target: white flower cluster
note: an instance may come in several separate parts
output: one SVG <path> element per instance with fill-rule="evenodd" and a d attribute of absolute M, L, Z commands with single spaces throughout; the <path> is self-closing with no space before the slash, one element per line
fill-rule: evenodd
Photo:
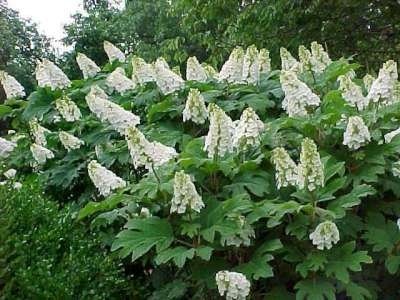
<path fill-rule="evenodd" d="M 132 78 L 133 82 L 143 85 L 142 84 L 149 82 L 154 82 L 156 79 L 156 75 L 153 67 L 151 64 L 147 63 L 141 58 L 135 55 L 132 59 L 132 69 L 133 67 Z"/>
<path fill-rule="evenodd" d="M 259 59 L 260 73 L 267 73 L 271 71 L 271 63 L 270 54 L 268 50 L 264 48 L 263 48 L 259 50 Z"/>
<path fill-rule="evenodd" d="M 199 212 L 204 206 L 201 196 L 197 193 L 196 188 L 189 175 L 183 171 L 175 172 L 174 181 L 174 194 L 171 203 L 170 213 L 177 212 L 175 213 L 181 214 L 185 213 L 188 208 L 197 212 Z"/>
<path fill-rule="evenodd" d="M 67 76 L 63 72 L 60 68 L 50 61 L 46 59 L 41 60 L 43 61 L 38 61 L 36 68 L 36 79 L 40 87 L 45 87 L 47 86 L 51 88 L 51 90 L 62 89 L 68 87 L 71 83 Z"/>
<path fill-rule="evenodd" d="M 300 157 L 300 162 L 298 166 L 298 185 L 300 189 L 306 188 L 310 191 L 315 190 L 318 186 L 323 187 L 324 185 L 324 168 L 322 163 L 318 152 L 317 147 L 313 140 L 306 138 L 302 141 Z"/>
<path fill-rule="evenodd" d="M 5 92 L 6 96 L 7 99 L 16 98 L 21 98 L 25 96 L 25 92 L 23 87 L 14 77 L 3 71 L 0 71 L 0 82 Z"/>
<path fill-rule="evenodd" d="M 156 76 L 156 83 L 159 88 L 164 95 L 167 95 L 179 90 L 184 86 L 184 80 L 178 75 L 172 71 L 170 69 L 163 61 L 158 59 L 154 64 L 154 68 Z"/>
<path fill-rule="evenodd" d="M 204 124 L 208 116 L 208 114 L 203 97 L 198 89 L 190 89 L 183 113 L 183 121 L 185 122 L 191 120 L 195 123 L 198 124 Z"/>
<path fill-rule="evenodd" d="M 383 67 L 379 71 L 378 78 L 374 80 L 369 91 L 367 98 L 374 102 L 379 102 L 385 105 L 393 103 L 393 94 L 398 77 L 397 68 L 397 64 L 394 60 L 389 60 L 383 64 Z"/>
<path fill-rule="evenodd" d="M 140 123 L 140 118 L 131 112 L 124 109 L 118 105 L 108 100 L 108 96 L 102 89 L 97 86 L 92 86 L 90 93 L 85 98 L 89 108 L 102 122 L 106 122 L 110 123 L 113 128 L 121 134 L 124 134 L 126 129 L 131 126 L 135 126 Z"/>
<path fill-rule="evenodd" d="M 205 142 L 204 149 L 208 153 L 208 157 L 213 158 L 214 156 L 223 157 L 227 153 L 231 153 L 233 149 L 232 139 L 234 131 L 234 125 L 230 117 L 219 107 L 216 104 L 212 103 L 208 107 L 209 116 L 210 124 L 208 133 L 205 138 Z"/>
<path fill-rule="evenodd" d="M 386 143 L 390 143 L 394 137 L 400 134 L 400 128 L 397 129 L 392 131 L 384 135 L 385 144 Z"/>
<path fill-rule="evenodd" d="M 348 146 L 350 149 L 355 150 L 359 149 L 362 146 L 368 143 L 371 139 L 371 137 L 368 128 L 364 123 L 363 119 L 358 116 L 351 116 L 348 121 L 346 129 L 344 133 L 343 140 L 343 144 Z"/>
<path fill-rule="evenodd" d="M 286 48 L 282 47 L 280 49 L 281 67 L 282 71 L 291 71 L 295 73 L 299 72 L 301 67 L 300 63 L 298 62 Z"/>
<path fill-rule="evenodd" d="M 211 65 L 204 63 L 202 65 L 207 76 L 209 78 L 217 79 L 219 75 L 218 74 L 218 73 Z"/>
<path fill-rule="evenodd" d="M 106 53 L 109 59 L 110 63 L 111 63 L 115 60 L 119 61 L 120 62 L 124 62 L 126 58 L 125 57 L 124 53 L 118 48 L 110 42 L 106 41 L 104 41 L 103 46 L 104 46 L 104 50 Z"/>
<path fill-rule="evenodd" d="M 276 179 L 278 189 L 289 186 L 296 186 L 298 179 L 298 171 L 296 163 L 293 161 L 285 149 L 281 147 L 273 149 L 272 153 L 271 160 L 275 167 L 276 171 L 275 177 Z"/>
<path fill-rule="evenodd" d="M 186 79 L 189 80 L 203 82 L 207 81 L 208 76 L 206 72 L 199 62 L 195 56 L 191 57 L 189 57 L 187 61 L 186 72 Z"/>
<path fill-rule="evenodd" d="M 17 145 L 16 143 L 9 141 L 1 137 L 0 138 L 0 158 L 7 158 Z"/>
<path fill-rule="evenodd" d="M 89 58 L 84 54 L 80 53 L 78 53 L 76 57 L 76 61 L 79 67 L 82 72 L 84 79 L 90 78 L 95 76 L 101 70 L 94 61 Z"/>
<path fill-rule="evenodd" d="M 366 91 L 369 92 L 371 88 L 373 81 L 374 83 L 375 78 L 371 75 L 370 74 L 366 74 L 363 78 L 363 80 L 364 86 Z"/>
<path fill-rule="evenodd" d="M 88 165 L 88 172 L 89 176 L 93 183 L 96 187 L 101 195 L 106 196 L 110 195 L 112 191 L 120 188 L 124 188 L 126 186 L 126 182 L 111 171 L 99 164 L 96 160 L 92 160 Z"/>
<path fill-rule="evenodd" d="M 57 99 L 55 102 L 55 105 L 56 109 L 67 122 L 73 122 L 79 120 L 82 116 L 80 109 L 78 107 L 72 100 L 65 96 L 65 97 Z"/>
<path fill-rule="evenodd" d="M 221 245 L 223 246 L 228 245 L 226 246 L 231 246 L 240 247 L 241 245 L 248 246 L 251 244 L 251 238 L 255 238 L 255 234 L 254 230 L 251 225 L 247 223 L 244 216 L 239 216 L 234 218 L 239 228 L 237 232 L 235 234 L 231 235 L 223 235 L 221 238 Z"/>
<path fill-rule="evenodd" d="M 219 271 L 216 275 L 216 283 L 218 287 L 219 294 L 223 297 L 226 293 L 226 300 L 245 300 L 248 295 L 249 295 L 250 291 L 250 284 L 249 280 L 247 280 L 246 276 L 240 273 L 235 272 L 223 271 Z"/>
<path fill-rule="evenodd" d="M 8 179 L 13 179 L 16 175 L 17 171 L 16 170 L 11 168 L 2 174 Z"/>
<path fill-rule="evenodd" d="M 149 142 L 141 132 L 135 127 L 130 127 L 126 129 L 125 137 L 135 169 L 143 166 L 147 169 L 151 171 L 153 167 L 158 167 L 164 164 L 172 159 L 177 156 L 175 149 L 164 145 L 158 142 Z"/>
<path fill-rule="evenodd" d="M 345 74 L 338 77 L 339 85 L 339 89 L 340 91 L 341 89 L 343 98 L 348 102 L 350 106 L 355 107 L 360 111 L 364 109 L 368 106 L 369 102 L 368 98 L 363 96 L 362 90 L 361 87 L 354 83 L 351 78 L 349 74 Z"/>
<path fill-rule="evenodd" d="M 79 149 L 84 143 L 83 141 L 73 135 L 68 133 L 69 132 L 62 131 L 60 132 L 59 133 L 59 137 L 60 141 L 65 148 L 68 152 L 72 150 Z"/>
<path fill-rule="evenodd" d="M 230 83 L 238 83 L 242 81 L 243 68 L 244 54 L 243 48 L 239 47 L 236 47 L 231 53 L 228 59 L 223 65 L 220 71 L 218 77 L 220 81 L 225 80 Z"/>
<path fill-rule="evenodd" d="M 311 91 L 311 89 L 304 83 L 299 80 L 296 75 L 293 71 L 282 71 L 280 76 L 280 80 L 282 88 L 285 94 L 285 97 L 282 103 L 283 109 L 287 112 L 290 117 L 299 116 L 307 116 L 307 109 L 319 106 L 321 101 L 319 97 Z"/>
<path fill-rule="evenodd" d="M 303 72 L 312 70 L 311 63 L 311 59 L 312 55 L 310 51 L 304 45 L 300 45 L 298 49 L 298 54 L 300 62 L 300 71 Z"/>
<path fill-rule="evenodd" d="M 332 244 L 336 244 L 340 239 L 339 231 L 338 230 L 336 224 L 330 221 L 327 221 L 320 223 L 315 229 L 309 236 L 310 240 L 312 240 L 313 245 L 316 245 L 318 250 L 330 249 L 332 248 Z"/>
<path fill-rule="evenodd" d="M 30 149 L 33 157 L 37 163 L 37 164 L 41 165 L 46 163 L 47 159 L 51 159 L 54 158 L 54 155 L 52 151 L 42 146 L 35 143 L 33 143 L 32 145 L 31 143 Z"/>
<path fill-rule="evenodd" d="M 106 81 L 106 85 L 110 88 L 120 93 L 123 93 L 127 91 L 135 88 L 136 86 L 135 82 L 134 82 L 130 79 L 126 77 L 124 69 L 120 67 L 117 67 L 114 71 L 107 76 Z"/>
<path fill-rule="evenodd" d="M 44 147 L 47 145 L 46 134 L 49 133 L 50 133 L 50 131 L 39 124 L 38 120 L 35 118 L 33 118 L 30 122 L 29 120 L 29 125 L 31 133 L 34 139 L 36 144 Z"/>
<path fill-rule="evenodd" d="M 393 163 L 392 170 L 393 175 L 396 177 L 400 178 L 400 161 L 396 161 L 398 162 Z"/>
<path fill-rule="evenodd" d="M 250 106 L 243 111 L 239 121 L 237 122 L 235 121 L 236 124 L 233 136 L 233 146 L 239 150 L 246 150 L 251 147 L 257 147 L 260 143 L 261 135 L 265 128 L 264 124 L 259 117 Z"/>
<path fill-rule="evenodd" d="M 331 59 L 330 59 L 328 54 L 324 49 L 322 45 L 314 41 L 314 42 L 311 43 L 311 54 L 310 61 L 311 67 L 313 72 L 317 73 L 321 73 L 325 70 L 327 66 L 331 64 Z"/>
<path fill-rule="evenodd" d="M 4 185 L 8 184 L 12 186 L 11 187 L 18 190 L 21 188 L 22 188 L 22 184 L 14 179 L 17 173 L 18 172 L 14 169 L 10 169 L 3 173 L 3 176 L 8 180 L 0 182 L 0 185 Z"/>
<path fill-rule="evenodd" d="M 256 46 L 254 45 L 250 45 L 246 50 L 243 61 L 242 74 L 242 80 L 250 84 L 255 84 L 259 82 L 260 74 L 260 65 L 259 52 Z"/>

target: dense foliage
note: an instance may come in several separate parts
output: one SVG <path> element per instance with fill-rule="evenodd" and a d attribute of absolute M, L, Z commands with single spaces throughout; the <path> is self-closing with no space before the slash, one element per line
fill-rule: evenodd
<path fill-rule="evenodd" d="M 334 299 L 347 296 L 352 299 L 394 299 L 399 297 L 397 285 L 400 263 L 400 232 L 396 222 L 399 215 L 399 131 L 400 103 L 397 64 L 389 60 L 382 67 L 377 78 L 356 74 L 358 66 L 344 58 L 332 61 L 321 45 L 312 42 L 311 50 L 301 46 L 298 60 L 281 48 L 281 70 L 271 70 L 267 51 L 253 46 L 246 49 L 235 48 L 219 73 L 191 58 L 188 63 L 185 81 L 161 58 L 150 64 L 135 56 L 127 57 L 110 43 L 105 43 L 105 50 L 111 61 L 100 70 L 92 61 L 81 56 L 79 63 L 85 78 L 71 81 L 49 61 L 40 62 L 36 76 L 40 87 L 24 101 L 11 97 L 1 108 L 2 116 L 11 120 L 12 131 L 0 141 L 5 164 L 21 173 L 38 173 L 48 192 L 54 194 L 62 202 L 73 202 L 81 208 L 77 219 L 103 232 L 105 243 L 111 247 L 111 253 L 120 257 L 135 280 L 143 280 L 146 289 L 140 296 L 144 299 L 182 299 L 217 298 L 219 294 L 231 299 L 283 299 Z"/>
<path fill-rule="evenodd" d="M 22 188 L 16 192 L 12 187 L 11 182 L 0 187 L 0 299 L 112 299 L 119 298 L 126 293 L 128 285 L 119 263 L 107 254 L 98 234 L 90 231 L 81 224 L 75 222 L 74 217 L 76 210 L 70 205 L 60 209 L 56 203 L 44 195 L 35 176 L 25 180 Z"/>

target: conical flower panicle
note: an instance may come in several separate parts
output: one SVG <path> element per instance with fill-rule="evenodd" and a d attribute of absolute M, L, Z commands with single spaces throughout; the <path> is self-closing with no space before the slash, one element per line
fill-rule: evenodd
<path fill-rule="evenodd" d="M 114 71 L 107 76 L 106 81 L 106 85 L 110 88 L 117 91 L 119 93 L 123 93 L 129 90 L 131 90 L 135 88 L 136 84 L 130 79 L 126 77 L 124 69 L 120 67 L 117 67 Z"/>
<path fill-rule="evenodd" d="M 55 103 L 56 109 L 67 122 L 71 122 L 78 121 L 82 116 L 81 112 L 77 105 L 71 100 L 67 97 L 63 97 L 56 100 Z"/>
<path fill-rule="evenodd" d="M 300 66 L 301 72 L 310 71 L 311 71 L 311 59 L 312 55 L 310 51 L 304 45 L 300 45 L 298 49 L 298 53 L 300 62 Z"/>
<path fill-rule="evenodd" d="M 177 212 L 175 213 L 181 214 L 185 213 L 187 209 L 190 209 L 199 212 L 204 206 L 201 196 L 197 192 L 196 188 L 191 179 L 190 176 L 183 171 L 175 172 L 174 181 L 174 193 L 171 204 L 170 212 L 172 213 Z"/>
<path fill-rule="evenodd" d="M 315 229 L 309 236 L 310 240 L 312 240 L 313 245 L 316 245 L 318 250 L 330 249 L 332 248 L 332 244 L 336 244 L 340 239 L 339 231 L 338 230 L 336 224 L 330 221 L 327 221 L 320 223 Z"/>
<path fill-rule="evenodd" d="M 250 291 L 250 284 L 249 280 L 247 280 L 246 276 L 241 273 L 225 271 L 219 271 L 216 275 L 216 282 L 220 296 L 226 296 L 226 300 L 245 300 L 248 295 L 249 295 Z"/>
<path fill-rule="evenodd" d="M 358 116 L 353 116 L 349 118 L 346 129 L 344 133 L 343 140 L 343 144 L 347 146 L 352 150 L 356 150 L 368 143 L 371 139 L 371 137 L 368 128 L 364 123 L 363 119 Z"/>
<path fill-rule="evenodd" d="M 216 104 L 212 103 L 208 106 L 210 124 L 208 133 L 205 139 L 205 143 L 204 150 L 208 153 L 208 157 L 213 158 L 215 155 L 219 157 L 223 157 L 227 153 L 231 153 L 233 150 L 233 146 L 232 141 L 234 130 L 234 125 L 230 117 L 219 107 Z"/>
<path fill-rule="evenodd" d="M 321 161 L 320 156 L 318 152 L 317 147 L 313 140 L 306 138 L 302 141 L 300 157 L 300 162 L 298 166 L 298 185 L 300 189 L 306 188 L 309 191 L 314 191 L 318 187 L 324 187 L 324 167 Z"/>
<path fill-rule="evenodd" d="M 9 141 L 1 137 L 0 138 L 0 158 L 7 158 L 11 153 L 17 145 L 16 143 Z"/>
<path fill-rule="evenodd" d="M 88 173 L 90 178 L 95 186 L 98 190 L 101 195 L 106 197 L 106 196 L 110 195 L 113 191 L 117 189 L 126 187 L 126 182 L 111 171 L 99 164 L 96 160 L 92 160 L 88 165 Z"/>
<path fill-rule="evenodd" d="M 179 90 L 184 87 L 184 80 L 178 75 L 165 66 L 165 64 L 160 61 L 156 61 L 155 65 L 154 63 L 154 67 L 156 78 L 156 83 L 159 88 L 164 95 L 167 95 Z"/>
<path fill-rule="evenodd" d="M 120 62 L 124 62 L 126 58 L 125 57 L 124 53 L 121 50 L 111 43 L 107 41 L 104 41 L 103 46 L 106 53 L 109 59 L 110 64 L 111 63 L 116 60 Z"/>
<path fill-rule="evenodd" d="M 102 122 L 107 122 L 117 131 L 122 135 L 125 133 L 126 128 L 131 126 L 135 126 L 140 123 L 140 118 L 131 112 L 124 109 L 118 105 L 108 100 L 108 96 L 102 89 L 97 86 L 92 86 L 89 94 L 85 98 L 89 108 Z"/>
<path fill-rule="evenodd" d="M 271 72 L 271 63 L 270 54 L 268 50 L 264 48 L 261 48 L 259 52 L 259 61 L 260 73 L 267 73 Z"/>
<path fill-rule="evenodd" d="M 0 82 L 3 87 L 4 90 L 6 95 L 6 99 L 17 98 L 22 98 L 25 96 L 25 92 L 23 87 L 14 77 L 3 71 L 0 71 Z"/>
<path fill-rule="evenodd" d="M 50 159 L 54 158 L 54 155 L 52 151 L 40 145 L 35 144 L 37 143 L 32 143 L 34 144 L 31 144 L 30 149 L 33 157 L 38 165 L 42 165 L 45 164 L 48 159 Z"/>
<path fill-rule="evenodd" d="M 364 85 L 366 91 L 369 92 L 373 83 L 375 79 L 372 75 L 368 74 L 367 74 L 363 77 L 363 81 Z"/>
<path fill-rule="evenodd" d="M 41 60 L 43 61 L 38 61 L 35 72 L 36 76 L 36 81 L 37 79 L 39 87 L 49 87 L 53 90 L 59 89 L 63 89 L 70 86 L 71 83 L 67 76 L 64 74 L 62 70 L 53 63 L 46 59 Z"/>
<path fill-rule="evenodd" d="M 296 73 L 300 71 L 300 64 L 291 54 L 286 48 L 281 47 L 280 49 L 281 67 L 282 71 L 291 71 L 295 73 Z"/>
<path fill-rule="evenodd" d="M 243 59 L 242 80 L 250 84 L 256 84 L 259 82 L 260 74 L 260 67 L 259 52 L 256 46 L 254 45 L 250 45 L 246 50 L 246 52 Z"/>
<path fill-rule="evenodd" d="M 141 85 L 142 85 L 148 82 L 155 82 L 156 80 L 156 76 L 155 71 L 153 65 L 145 62 L 142 58 L 135 56 L 132 59 L 132 66 L 133 70 L 132 75 L 132 81 Z"/>
<path fill-rule="evenodd" d="M 319 106 L 321 101 L 319 97 L 311 91 L 311 89 L 304 83 L 299 80 L 296 75 L 293 71 L 282 71 L 280 76 L 280 80 L 282 88 L 285 94 L 285 97 L 282 103 L 283 109 L 287 112 L 290 117 L 305 116 L 308 114 L 307 109 L 314 108 Z"/>
<path fill-rule="evenodd" d="M 342 96 L 347 102 L 350 106 L 355 107 L 360 111 L 364 109 L 368 106 L 369 102 L 369 100 L 365 97 L 363 95 L 361 87 L 356 84 L 353 82 L 348 74 L 346 74 L 338 77 L 339 85 L 339 90 L 342 91 Z"/>
<path fill-rule="evenodd" d="M 382 67 L 379 71 L 378 78 L 374 80 L 369 91 L 367 98 L 371 101 L 375 102 L 379 102 L 384 105 L 390 104 L 394 102 L 393 99 L 393 94 L 398 77 L 397 67 L 397 63 L 392 60 L 388 60 L 390 61 L 385 62 Z"/>
<path fill-rule="evenodd" d="M 214 68 L 213 66 L 209 65 L 210 64 L 203 63 L 202 66 L 208 78 L 217 79 L 218 79 L 219 74 L 218 73 Z"/>
<path fill-rule="evenodd" d="M 260 143 L 261 135 L 265 128 L 264 124 L 252 108 L 248 106 L 243 112 L 240 119 L 237 123 L 235 127 L 233 138 L 233 146 L 239 150 L 246 150 L 249 148 L 258 146 Z"/>
<path fill-rule="evenodd" d="M 208 115 L 207 109 L 205 105 L 204 99 L 198 89 L 190 89 L 183 113 L 183 121 L 185 122 L 190 120 L 197 124 L 204 124 L 207 119 Z"/>
<path fill-rule="evenodd" d="M 186 75 L 186 79 L 191 81 L 206 82 L 208 77 L 206 72 L 199 62 L 195 56 L 191 57 L 189 57 L 187 61 Z"/>
<path fill-rule="evenodd" d="M 50 131 L 39 124 L 38 120 L 35 118 L 33 118 L 30 122 L 29 120 L 29 125 L 31 133 L 34 139 L 36 144 L 44 147 L 47 145 L 46 134 L 50 133 Z"/>
<path fill-rule="evenodd" d="M 291 158 L 285 149 L 281 147 L 277 147 L 272 152 L 271 160 L 275 167 L 276 171 L 275 176 L 278 189 L 289 186 L 296 186 L 298 179 L 298 169 L 296 164 Z"/>
<path fill-rule="evenodd" d="M 225 80 L 230 83 L 238 83 L 242 82 L 244 56 L 244 53 L 243 48 L 239 47 L 236 47 L 231 53 L 227 61 L 225 62 L 220 71 L 218 77 L 221 81 Z"/>
<path fill-rule="evenodd" d="M 84 79 L 95 77 L 97 73 L 99 73 L 101 70 L 94 61 L 89 58 L 84 54 L 80 53 L 78 53 L 76 59 L 76 61 L 79 67 L 82 72 Z"/>
<path fill-rule="evenodd" d="M 59 137 L 60 141 L 64 147 L 68 152 L 72 150 L 79 149 L 84 143 L 83 141 L 73 135 L 68 133 L 69 132 L 62 131 L 60 132 L 59 133 Z"/>
<path fill-rule="evenodd" d="M 314 42 L 311 43 L 311 53 L 312 55 L 310 59 L 311 67 L 313 72 L 318 73 L 322 73 L 326 68 L 326 67 L 330 65 L 332 61 L 331 60 L 328 54 L 324 49 L 322 45 L 314 41 Z"/>

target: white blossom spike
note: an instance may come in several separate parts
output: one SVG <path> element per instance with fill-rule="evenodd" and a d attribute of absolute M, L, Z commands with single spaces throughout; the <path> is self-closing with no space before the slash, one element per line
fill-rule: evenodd
<path fill-rule="evenodd" d="M 34 139 L 36 144 L 44 147 L 47 145 L 46 134 L 50 133 L 50 130 L 47 129 L 40 125 L 37 119 L 35 118 L 33 118 L 30 122 L 29 120 L 29 125 L 31 133 Z"/>
<path fill-rule="evenodd" d="M 272 153 L 271 160 L 275 167 L 276 171 L 275 176 L 278 190 L 283 187 L 294 186 L 298 183 L 298 169 L 296 164 L 291 158 L 285 149 L 281 147 L 273 149 Z"/>
<path fill-rule="evenodd" d="M 52 62 L 47 59 L 43 59 L 42 61 L 38 61 L 36 68 L 36 79 L 40 87 L 49 87 L 53 90 L 59 89 L 63 89 L 70 86 L 71 83 L 67 76 L 63 72 L 63 71 Z"/>
<path fill-rule="evenodd" d="M 388 60 L 390 61 L 385 62 L 382 67 L 379 71 L 378 78 L 374 80 L 369 91 L 367 98 L 371 101 L 375 102 L 379 102 L 384 105 L 390 104 L 394 102 L 393 99 L 393 94 L 398 77 L 397 67 L 397 63 L 392 60 Z"/>
<path fill-rule="evenodd" d="M 300 64 L 291 54 L 286 48 L 282 47 L 280 49 L 281 67 L 282 71 L 291 71 L 295 73 L 299 72 L 300 70 Z"/>
<path fill-rule="evenodd" d="M 58 99 L 55 101 L 55 105 L 56 109 L 60 114 L 67 122 L 71 122 L 78 121 L 82 116 L 81 112 L 77 105 L 70 99 L 66 96 Z"/>
<path fill-rule="evenodd" d="M 106 85 L 110 88 L 117 91 L 119 93 L 123 93 L 136 87 L 136 85 L 132 80 L 127 77 L 126 77 L 124 69 L 120 67 L 117 67 L 114 71 L 107 76 L 106 81 Z"/>
<path fill-rule="evenodd" d="M 230 83 L 241 83 L 242 81 L 243 70 L 244 54 L 243 48 L 239 47 L 236 47 L 231 53 L 227 61 L 224 63 L 218 76 L 218 79 L 222 81 L 225 80 Z"/>
<path fill-rule="evenodd" d="M 314 42 L 311 43 L 311 53 L 312 55 L 310 59 L 311 67 L 313 72 L 318 73 L 322 73 L 326 68 L 326 67 L 330 65 L 332 61 L 331 60 L 328 54 L 324 49 L 322 45 L 314 41 Z"/>
<path fill-rule="evenodd" d="M 216 282 L 220 296 L 226 296 L 226 300 L 245 300 L 250 292 L 250 284 L 249 280 L 247 280 L 246 276 L 241 273 L 225 271 L 219 271 L 216 275 Z"/>
<path fill-rule="evenodd" d="M 259 81 L 260 76 L 260 72 L 261 66 L 260 68 L 259 52 L 256 46 L 254 45 L 250 45 L 246 50 L 243 61 L 242 78 L 243 81 L 248 83 L 251 84 L 257 84 Z"/>
<path fill-rule="evenodd" d="M 149 64 L 145 62 L 142 58 L 135 56 L 132 59 L 132 69 L 133 67 L 132 78 L 133 82 L 135 82 L 142 85 L 148 82 L 152 82 L 156 81 L 156 76 L 154 68 L 152 64 Z"/>
<path fill-rule="evenodd" d="M 205 207 L 201 197 L 197 192 L 196 188 L 189 175 L 183 171 L 175 172 L 174 181 L 174 194 L 171 203 L 170 213 L 175 213 L 181 214 L 185 213 L 188 208 L 199 213 L 201 209 Z"/>
<path fill-rule="evenodd" d="M 111 63 L 116 60 L 120 62 L 124 62 L 126 58 L 125 57 L 124 53 L 118 48 L 110 42 L 106 41 L 105 40 L 103 44 L 104 50 L 109 58 L 109 62 Z"/>
<path fill-rule="evenodd" d="M 0 158 L 7 158 L 11 153 L 17 145 L 15 142 L 12 142 L 5 139 L 1 137 L 0 138 Z"/>
<path fill-rule="evenodd" d="M 368 143 L 371 139 L 371 137 L 368 128 L 365 124 L 362 118 L 358 116 L 351 116 L 348 120 L 347 126 L 343 138 L 343 144 L 347 146 L 352 150 L 356 150 Z"/>
<path fill-rule="evenodd" d="M 159 64 L 158 65 L 170 70 L 170 66 L 169 65 L 165 59 L 164 57 L 158 57 L 155 63 L 155 64 Z"/>
<path fill-rule="evenodd" d="M 270 54 L 268 50 L 264 48 L 261 48 L 259 52 L 259 59 L 260 73 L 267 73 L 271 72 L 271 63 Z"/>
<path fill-rule="evenodd" d="M 321 161 L 320 156 L 318 152 L 317 147 L 313 140 L 306 138 L 303 140 L 301 145 L 300 162 L 298 166 L 298 185 L 301 190 L 305 188 L 309 191 L 314 191 L 318 187 L 324 187 L 324 167 Z"/>
<path fill-rule="evenodd" d="M 209 130 L 205 140 L 204 150 L 208 152 L 208 157 L 212 158 L 216 156 L 219 157 L 223 157 L 227 153 L 231 153 L 233 150 L 233 146 L 232 141 L 234 130 L 234 125 L 230 117 L 219 107 L 215 104 L 211 103 L 208 107 L 209 118 L 210 122 Z"/>
<path fill-rule="evenodd" d="M 338 230 L 336 224 L 330 221 L 327 221 L 320 223 L 315 229 L 309 236 L 310 240 L 312 240 L 312 244 L 317 246 L 317 249 L 321 250 L 328 249 L 328 250 L 332 248 L 332 244 L 336 244 L 340 239 L 339 231 Z"/>
<path fill-rule="evenodd" d="M 45 164 L 48 159 L 50 159 L 54 158 L 54 153 L 50 150 L 40 145 L 35 144 L 37 143 L 32 143 L 34 144 L 31 144 L 30 149 L 33 157 L 38 165 L 42 165 Z"/>
<path fill-rule="evenodd" d="M 375 78 L 371 75 L 370 74 L 366 74 L 363 78 L 363 80 L 364 86 L 366 91 L 369 92 L 371 88 L 373 81 L 374 83 Z"/>
<path fill-rule="evenodd" d="M 265 128 L 264 124 L 252 108 L 248 107 L 243 111 L 241 116 L 235 127 L 233 138 L 233 146 L 239 150 L 246 150 L 252 147 L 257 147 L 260 143 L 261 135 Z"/>
<path fill-rule="evenodd" d="M 98 190 L 101 196 L 106 196 L 110 195 L 113 191 L 117 189 L 126 187 L 126 182 L 111 171 L 104 167 L 95 160 L 92 160 L 88 165 L 88 173 L 90 178 L 95 186 Z"/>
<path fill-rule="evenodd" d="M 301 72 L 310 71 L 311 71 L 311 59 L 312 55 L 310 51 L 304 45 L 300 45 L 298 49 L 298 53 L 300 62 L 300 66 Z"/>
<path fill-rule="evenodd" d="M 190 89 L 183 113 L 183 121 L 185 122 L 190 120 L 197 124 L 204 124 L 207 119 L 208 115 L 207 109 L 205 105 L 204 99 L 198 89 Z"/>
<path fill-rule="evenodd" d="M 308 114 L 308 110 L 319 106 L 321 101 L 319 97 L 311 91 L 311 89 L 304 83 L 299 80 L 296 75 L 293 71 L 282 71 L 280 76 L 280 80 L 282 88 L 285 94 L 285 97 L 282 103 L 283 109 L 287 112 L 290 117 L 305 116 Z"/>
<path fill-rule="evenodd" d="M 156 76 L 156 82 L 161 91 L 164 95 L 167 95 L 179 90 L 184 87 L 184 80 L 178 75 L 165 66 L 162 62 L 157 62 L 154 64 L 154 68 Z"/>
<path fill-rule="evenodd" d="M 6 95 L 6 99 L 17 98 L 22 98 L 25 96 L 25 92 L 23 87 L 15 78 L 4 71 L 0 71 L 0 82 L 3 87 L 4 90 Z"/>
<path fill-rule="evenodd" d="M 63 131 L 62 131 L 60 132 L 59 133 L 59 137 L 60 141 L 64 147 L 68 152 L 72 150 L 79 149 L 83 144 L 84 146 L 84 141 L 83 141 L 71 134 L 67 132 Z"/>
<path fill-rule="evenodd" d="M 219 74 L 218 73 L 214 68 L 214 67 L 208 64 L 204 63 L 203 62 L 202 66 L 208 78 L 214 79 L 218 79 Z"/>
<path fill-rule="evenodd" d="M 90 109 L 102 122 L 106 122 L 110 124 L 114 130 L 118 131 L 121 135 L 125 134 L 126 128 L 133 126 L 135 126 L 140 123 L 140 118 L 131 112 L 124 109 L 120 106 L 108 100 L 108 96 L 102 89 L 97 86 L 92 86 L 90 93 L 86 97 L 86 101 Z"/>
<path fill-rule="evenodd" d="M 101 71 L 100 67 L 98 67 L 96 63 L 84 54 L 82 53 L 78 53 L 76 57 L 76 61 L 79 67 L 82 72 L 84 79 L 95 77 L 97 73 Z"/>
<path fill-rule="evenodd" d="M 206 82 L 207 80 L 207 76 L 206 72 L 198 61 L 196 57 L 194 55 L 193 57 L 189 57 L 187 61 L 186 75 L 186 79 L 188 80 L 202 82 Z"/>
<path fill-rule="evenodd" d="M 363 95 L 361 87 L 354 83 L 349 75 L 350 74 L 345 74 L 338 77 L 339 85 L 339 90 L 342 91 L 342 95 L 343 97 L 350 106 L 355 107 L 360 111 L 364 109 L 368 106 L 369 102 L 368 98 L 363 96 Z"/>

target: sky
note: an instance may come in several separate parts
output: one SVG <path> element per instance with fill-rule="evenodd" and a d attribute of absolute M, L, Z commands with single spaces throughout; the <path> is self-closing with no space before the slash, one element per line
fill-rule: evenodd
<path fill-rule="evenodd" d="M 27 18 L 38 24 L 38 28 L 39 32 L 53 39 L 52 45 L 61 52 L 67 50 L 62 44 L 60 40 L 64 37 L 63 25 L 72 22 L 71 15 L 77 12 L 82 12 L 83 10 L 82 0 L 7 0 L 8 6 L 9 7 L 19 12 L 23 18 Z"/>

